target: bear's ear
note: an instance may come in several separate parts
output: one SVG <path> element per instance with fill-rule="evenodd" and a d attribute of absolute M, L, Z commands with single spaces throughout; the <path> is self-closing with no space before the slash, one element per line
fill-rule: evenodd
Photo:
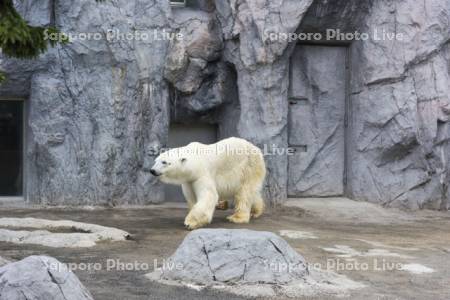
<path fill-rule="evenodd" d="M 181 164 L 182 163 L 186 162 L 187 159 L 185 158 L 181 158 L 180 162 L 181 160 Z"/>

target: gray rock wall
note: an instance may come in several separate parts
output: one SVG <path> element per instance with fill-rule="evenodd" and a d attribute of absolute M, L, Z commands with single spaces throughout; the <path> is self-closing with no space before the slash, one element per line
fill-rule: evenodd
<path fill-rule="evenodd" d="M 288 42 L 282 40 L 272 43 L 266 43 L 264 36 L 264 31 L 277 32 L 295 32 L 312 1 L 270 1 L 266 2 L 256 1 L 244 1 L 229 0 L 227 1 L 216 1 L 216 7 L 225 42 L 224 58 L 235 65 L 237 71 L 240 108 L 240 116 L 237 129 L 239 135 L 250 140 L 261 147 L 267 146 L 271 148 L 287 148 L 287 118 L 288 104 L 287 100 L 289 59 Z M 287 196 L 287 156 L 283 155 L 265 156 L 268 173 L 265 188 L 266 198 L 273 204 L 279 203 L 285 200 Z"/>
<path fill-rule="evenodd" d="M 449 110 L 450 106 L 449 92 L 450 84 L 449 72 L 450 63 L 448 54 L 450 37 L 450 0 L 416 2 L 407 0 L 404 1 L 375 1 L 367 17 L 363 20 L 361 28 L 372 33 L 377 29 L 379 38 L 382 31 L 395 32 L 403 36 L 400 40 L 371 40 L 353 43 L 352 48 L 353 56 L 351 90 L 350 98 L 352 106 L 352 128 L 351 136 L 353 141 L 349 155 L 352 159 L 350 177 L 351 186 L 350 190 L 353 197 L 383 204 L 389 206 L 398 206 L 412 208 L 446 208 L 450 196 L 447 191 L 450 180 Z"/>
<path fill-rule="evenodd" d="M 446 208 L 448 204 L 450 139 L 449 124 L 449 64 L 448 55 L 449 43 L 450 1 L 446 0 L 419 3 L 412 1 L 307 1 L 286 1 L 282 4 L 247 1 L 230 1 L 217 6 L 227 44 L 225 56 L 237 66 L 242 118 L 238 126 L 240 134 L 257 142 L 270 143 L 286 146 L 286 102 L 287 62 L 293 47 L 282 42 L 272 43 L 264 40 L 263 30 L 271 32 L 294 32 L 307 9 L 309 9 L 300 28 L 306 31 L 324 32 L 326 28 L 340 29 L 344 32 L 354 30 L 370 33 L 371 38 L 367 41 L 355 41 L 350 45 L 352 64 L 350 68 L 351 84 L 349 91 L 350 137 L 347 156 L 348 164 L 348 181 L 347 194 L 351 197 L 380 203 L 389 206 Z M 274 202 L 281 201 L 285 198 L 286 182 L 286 161 L 283 157 L 268 158 L 269 177 L 267 183 L 268 196 Z M 383 32 L 402 34 L 402 41 L 391 40 L 382 36 Z"/>
<path fill-rule="evenodd" d="M 261 146 L 286 148 L 288 144 L 288 115 L 289 61 L 296 44 L 285 40 L 269 41 L 264 32 L 324 31 L 326 27 L 373 33 L 375 29 L 404 34 L 403 41 L 380 40 L 355 41 L 350 45 L 351 53 L 349 100 L 348 182 L 346 193 L 352 197 L 391 206 L 443 208 L 447 206 L 450 162 L 450 126 L 449 73 L 450 65 L 449 26 L 450 0 L 416 2 L 412 0 L 378 1 L 309 0 L 267 1 L 235 0 L 199 1 L 195 8 L 172 9 L 166 0 L 116 1 L 96 2 L 92 0 L 72 1 L 16 1 L 20 12 L 34 25 L 56 24 L 63 32 L 98 32 L 105 34 L 110 30 L 151 33 L 147 40 L 78 40 L 52 49 L 36 61 L 1 60 L 0 65 L 8 73 L 9 81 L 0 86 L 0 97 L 22 97 L 27 99 L 28 123 L 26 150 L 26 199 L 32 202 L 50 204 L 144 204 L 164 201 L 163 188 L 147 173 L 157 150 L 166 145 L 169 122 L 205 122 L 218 124 L 220 137 L 239 135 Z M 286 200 L 288 158 L 284 155 L 267 155 L 268 172 L 265 191 L 268 202 L 275 204 Z M 159 39 L 163 32 L 183 34 L 182 40 Z"/>
<path fill-rule="evenodd" d="M 79 40 L 53 50 L 55 64 L 50 64 L 50 70 L 34 74 L 31 86 L 29 114 L 31 134 L 27 152 L 30 164 L 28 175 L 27 194 L 30 200 L 54 204 L 64 203 L 89 204 L 114 204 L 159 202 L 163 200 L 162 189 L 145 169 L 152 165 L 148 149 L 163 145 L 167 139 L 168 113 L 168 89 L 162 75 L 168 40 L 149 39 L 145 40 L 113 39 L 109 41 L 105 39 L 84 41 Z M 152 8 L 148 1 L 126 1 L 98 3 L 94 1 L 66 2 L 60 0 L 55 8 L 56 22 L 63 32 L 100 32 L 105 34 L 110 30 L 117 30 L 121 33 L 170 30 L 169 24 L 170 8 L 166 2 L 156 2 Z"/>
<path fill-rule="evenodd" d="M 101 33 L 106 35 L 109 30 L 118 30 L 122 33 L 135 32 L 150 32 L 150 38 L 146 40 L 107 39 L 89 40 L 76 39 L 69 44 L 52 49 L 33 63 L 40 67 L 35 69 L 29 83 L 20 89 L 6 84 L 2 93 L 15 96 L 27 95 L 28 123 L 26 153 L 26 197 L 29 201 L 47 204 L 143 204 L 162 201 L 164 197 L 161 187 L 146 170 L 152 165 L 153 151 L 166 143 L 169 118 L 169 103 L 167 82 L 163 78 L 163 69 L 169 41 L 153 37 L 153 30 L 170 32 L 169 19 L 171 12 L 167 1 L 135 1 L 131 2 L 125 1 L 98 3 L 94 1 L 57 1 L 54 8 L 55 24 L 65 33 Z M 21 68 L 28 69 L 31 62 L 8 62 L 8 66 L 19 66 L 19 70 L 11 69 L 11 78 L 26 77 Z M 23 14 L 29 19 L 37 18 L 43 24 L 51 22 L 42 17 L 41 10 L 34 10 L 26 5 L 22 6 L 30 8 Z"/>

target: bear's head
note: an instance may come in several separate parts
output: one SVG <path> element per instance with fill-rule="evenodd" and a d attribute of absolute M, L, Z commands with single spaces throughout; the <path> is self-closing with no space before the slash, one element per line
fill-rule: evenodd
<path fill-rule="evenodd" d="M 159 180 L 165 183 L 174 184 L 178 185 L 195 180 L 194 175 L 195 171 L 193 170 L 195 169 L 191 162 L 191 156 L 182 148 L 175 148 L 167 151 L 159 155 L 155 160 L 155 162 L 150 171 L 152 175 L 157 176 Z"/>

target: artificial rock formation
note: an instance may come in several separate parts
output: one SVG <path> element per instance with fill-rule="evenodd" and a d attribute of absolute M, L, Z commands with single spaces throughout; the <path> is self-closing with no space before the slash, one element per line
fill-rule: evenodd
<path fill-rule="evenodd" d="M 353 40 L 346 43 L 350 50 L 348 97 L 348 128 L 346 132 L 347 182 L 344 192 L 347 196 L 391 206 L 414 208 L 447 208 L 449 200 L 450 136 L 449 64 L 450 58 L 449 33 L 450 5 L 448 0 L 418 2 L 413 0 L 375 1 L 309 0 L 267 1 L 233 0 L 199 1 L 196 8 L 171 8 L 168 1 L 148 0 L 115 2 L 29 0 L 17 3 L 19 10 L 33 25 L 54 24 L 66 33 L 97 32 L 105 35 L 109 32 L 148 32 L 148 40 L 122 39 L 76 40 L 53 49 L 35 61 L 2 60 L 0 67 L 7 71 L 9 81 L 0 86 L 1 97 L 26 97 L 28 104 L 28 122 L 26 148 L 26 200 L 37 203 L 60 204 L 144 204 L 164 201 L 164 191 L 148 172 L 157 151 L 166 145 L 170 122 L 190 123 L 198 120 L 218 124 L 219 138 L 237 134 L 260 146 L 284 148 L 289 147 L 289 78 L 290 60 L 297 41 L 270 40 L 265 33 L 324 32 L 328 27 L 346 32 L 367 32 L 371 37 L 367 40 Z M 273 204 L 286 200 L 288 181 L 288 157 L 281 155 L 267 156 L 268 176 L 265 187 L 266 200 Z M 401 33 L 403 39 L 375 38 L 375 32 Z M 163 33 L 181 33 L 182 40 L 160 38 Z"/>
<path fill-rule="evenodd" d="M 164 263 L 151 273 L 146 274 L 147 278 L 158 283 L 174 286 L 183 286 L 200 290 L 205 288 L 216 289 L 233 294 L 255 298 L 301 298 L 314 296 L 319 297 L 339 297 L 348 296 L 348 290 L 364 288 L 364 285 L 330 271 L 322 271 L 314 268 L 308 269 L 305 259 L 292 248 L 286 241 L 275 234 L 270 232 L 241 229 L 199 229 L 188 234 L 172 256 L 162 262 Z"/>
<path fill-rule="evenodd" d="M 156 275 L 162 279 L 203 285 L 226 284 L 287 284 L 305 277 L 308 273 L 304 258 L 296 252 L 281 238 L 270 232 L 253 231 L 242 229 L 235 230 L 223 229 L 199 229 L 190 233 L 171 257 L 165 263 L 161 268 L 161 273 Z"/>
<path fill-rule="evenodd" d="M 79 280 L 76 275 L 69 270 L 66 265 L 51 257 L 43 256 L 30 256 L 20 261 L 8 263 L 0 268 L 0 300 L 17 300 L 28 299 L 45 300 L 49 299 L 62 300 L 93 300 L 92 296 Z"/>
<path fill-rule="evenodd" d="M 120 2 L 119 3 L 90 1 L 74 2 L 58 1 L 52 9 L 42 11 L 26 0 L 19 11 L 35 24 L 45 25 L 53 23 L 66 33 L 100 33 L 104 36 L 99 40 L 75 38 L 66 46 L 54 48 L 34 62 L 36 70 L 29 76 L 30 62 L 6 61 L 6 68 L 11 79 L 21 77 L 21 88 L 17 88 L 12 79 L 2 86 L 2 96 L 25 96 L 29 99 L 26 156 L 26 200 L 47 204 L 114 204 L 159 202 L 163 200 L 163 189 L 146 170 L 152 165 L 153 151 L 166 143 L 168 128 L 168 93 L 167 84 L 163 77 L 163 69 L 169 42 L 159 36 L 165 29 L 170 34 L 169 19 L 171 13 L 168 1 L 161 1 L 153 5 L 152 1 Z M 148 39 L 129 40 L 120 35 L 132 32 L 148 32 Z M 53 2 L 43 0 L 40 5 L 50 7 Z"/>
<path fill-rule="evenodd" d="M 0 241 L 21 244 L 34 244 L 57 248 L 66 247 L 92 247 L 101 242 L 125 241 L 130 237 L 129 233 L 116 228 L 103 226 L 99 225 L 65 220 L 51 220 L 31 218 L 0 218 Z"/>
<path fill-rule="evenodd" d="M 350 189 L 353 197 L 392 206 L 415 208 L 448 208 L 449 200 L 448 187 L 450 183 L 450 92 L 450 29 L 448 25 L 450 18 L 450 1 L 424 2 L 420 4 L 414 1 L 380 1 L 374 3 L 369 12 L 362 22 L 361 27 L 373 34 L 376 29 L 379 35 L 381 31 L 402 33 L 402 40 L 372 40 L 356 42 L 352 47 L 353 54 L 351 91 L 352 116 L 351 120 L 352 130 L 349 156 L 354 160 L 350 168 Z"/>

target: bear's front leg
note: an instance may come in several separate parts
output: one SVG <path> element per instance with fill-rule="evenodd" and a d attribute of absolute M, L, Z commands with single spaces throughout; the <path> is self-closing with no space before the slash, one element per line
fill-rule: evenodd
<path fill-rule="evenodd" d="M 202 178 L 194 182 L 192 186 L 197 199 L 197 201 L 190 211 L 188 215 L 186 216 L 184 224 L 190 230 L 198 228 L 210 223 L 212 219 L 214 212 L 216 206 L 218 202 L 218 194 L 215 188 L 215 184 L 211 179 L 207 178 Z"/>
<path fill-rule="evenodd" d="M 191 184 L 192 183 L 186 183 L 182 184 L 182 191 L 186 201 L 188 205 L 189 211 L 192 209 L 196 202 L 196 198 L 195 193 Z"/>

